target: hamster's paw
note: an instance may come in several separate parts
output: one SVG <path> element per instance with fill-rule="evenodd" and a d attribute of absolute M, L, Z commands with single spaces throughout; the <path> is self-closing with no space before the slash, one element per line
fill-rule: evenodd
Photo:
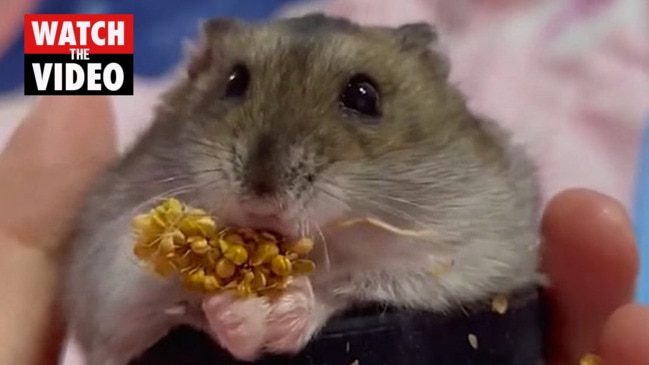
<path fill-rule="evenodd" d="M 261 356 L 266 335 L 266 322 L 269 311 L 269 305 L 267 299 L 263 298 L 242 299 L 227 294 L 213 296 L 205 301 L 203 307 L 209 326 L 211 334 L 223 348 L 227 350 L 232 356 L 241 361 L 253 361 Z"/>
<path fill-rule="evenodd" d="M 315 302 L 314 294 L 309 279 L 302 277 L 295 279 L 287 289 L 287 292 L 282 295 L 270 304 L 270 311 L 267 323 L 266 334 L 267 341 L 265 345 L 266 351 L 273 353 L 284 354 L 294 354 L 299 352 L 304 348 L 321 324 L 314 312 Z"/>

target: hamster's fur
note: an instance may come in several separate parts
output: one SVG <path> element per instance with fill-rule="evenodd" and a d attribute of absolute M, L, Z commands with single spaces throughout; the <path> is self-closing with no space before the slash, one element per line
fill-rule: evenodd
<path fill-rule="evenodd" d="M 310 235 L 316 242 L 317 272 L 301 283 L 310 294 L 281 301 L 283 324 L 273 326 L 265 315 L 275 309 L 264 299 L 225 301 L 223 325 L 240 329 L 236 341 L 223 332 L 215 337 L 239 359 L 255 359 L 263 352 L 298 352 L 331 316 L 357 302 L 376 301 L 402 307 L 443 311 L 480 299 L 538 283 L 539 201 L 534 168 L 521 148 L 512 144 L 506 132 L 468 110 L 462 95 L 448 82 L 449 66 L 445 56 L 436 52 L 437 35 L 431 26 L 418 23 L 395 28 L 361 26 L 344 19 L 317 14 L 259 24 L 245 24 L 228 18 L 205 21 L 201 38 L 188 58 L 186 72 L 161 100 L 153 124 L 131 151 L 108 171 L 84 206 L 66 256 L 63 307 L 72 331 L 88 355 L 89 365 L 123 365 L 162 337 L 173 326 L 186 323 L 200 329 L 208 329 L 199 295 L 182 291 L 177 281 L 154 277 L 138 266 L 132 253 L 130 218 L 153 207 L 159 197 L 173 196 L 206 210 L 227 223 L 272 228 L 291 236 Z M 335 230 L 327 228 L 336 219 L 375 217 L 400 228 L 425 231 L 420 237 L 401 235 L 364 225 Z M 164 310 L 182 302 L 188 306 L 185 315 L 170 316 Z M 366 100 L 369 86 L 378 98 Z M 340 97 L 352 85 L 351 95 Z"/>

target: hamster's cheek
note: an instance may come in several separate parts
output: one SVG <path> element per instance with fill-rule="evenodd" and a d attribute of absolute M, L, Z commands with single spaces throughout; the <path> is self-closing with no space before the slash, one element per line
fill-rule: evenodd
<path fill-rule="evenodd" d="M 340 187 L 330 184 L 320 184 L 315 186 L 313 197 L 305 203 L 306 218 L 311 223 L 321 228 L 326 226 L 335 221 L 342 219 L 350 213 L 350 208 L 347 203 L 345 194 Z"/>
<path fill-rule="evenodd" d="M 335 228 L 324 234 L 332 266 L 338 267 L 341 265 L 348 266 L 350 271 L 371 271 L 388 269 L 392 267 L 399 270 L 416 266 L 427 268 L 433 267 L 443 254 L 428 242 L 402 236 L 368 225 L 360 225 L 351 227 Z"/>

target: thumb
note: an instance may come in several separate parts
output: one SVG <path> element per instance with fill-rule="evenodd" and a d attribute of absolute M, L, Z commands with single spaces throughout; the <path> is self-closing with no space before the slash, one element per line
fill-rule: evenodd
<path fill-rule="evenodd" d="M 7 209 L 0 211 L 0 229 L 24 243 L 52 246 L 58 243 L 96 176 L 116 155 L 112 108 L 108 98 L 97 96 L 63 96 L 59 97 L 45 97 L 39 100 L 32 111 L 19 126 L 0 157 L 0 201 Z M 48 227 L 47 233 L 40 229 L 44 224 Z"/>
<path fill-rule="evenodd" d="M 5 209 L 0 210 L 0 244 L 3 253 L 0 257 L 0 286 L 3 299 L 0 303 L 0 343 L 0 363 L 20 365 L 55 364 L 64 331 L 58 325 L 54 303 L 59 272 L 55 257 L 48 249 L 56 249 L 94 178 L 115 156 L 114 135 L 110 105 L 106 97 L 88 97 L 66 96 L 62 97 L 46 97 L 38 101 L 33 110 L 17 129 L 0 157 L 0 203 Z"/>

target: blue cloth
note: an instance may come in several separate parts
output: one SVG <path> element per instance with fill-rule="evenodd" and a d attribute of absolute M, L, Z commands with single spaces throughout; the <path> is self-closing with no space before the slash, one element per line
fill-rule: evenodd
<path fill-rule="evenodd" d="M 641 263 L 637 297 L 638 301 L 645 304 L 649 304 L 649 118 L 647 118 L 643 140 L 641 159 L 638 169 L 637 188 L 637 193 L 634 215 L 634 227 L 640 249 Z"/>
<path fill-rule="evenodd" d="M 202 0 L 143 0 L 127 1 L 105 0 L 42 0 L 38 9 L 33 13 L 121 13 L 134 14 L 134 54 L 134 68 L 137 76 L 154 77 L 172 69 L 180 60 L 182 55 L 182 40 L 193 37 L 197 34 L 199 20 L 211 17 L 235 17 L 250 21 L 256 21 L 268 18 L 280 7 L 301 0 Z M 23 52 L 23 33 L 21 32 L 6 54 L 0 60 L 0 93 L 17 90 L 21 87 L 24 77 Z"/>

